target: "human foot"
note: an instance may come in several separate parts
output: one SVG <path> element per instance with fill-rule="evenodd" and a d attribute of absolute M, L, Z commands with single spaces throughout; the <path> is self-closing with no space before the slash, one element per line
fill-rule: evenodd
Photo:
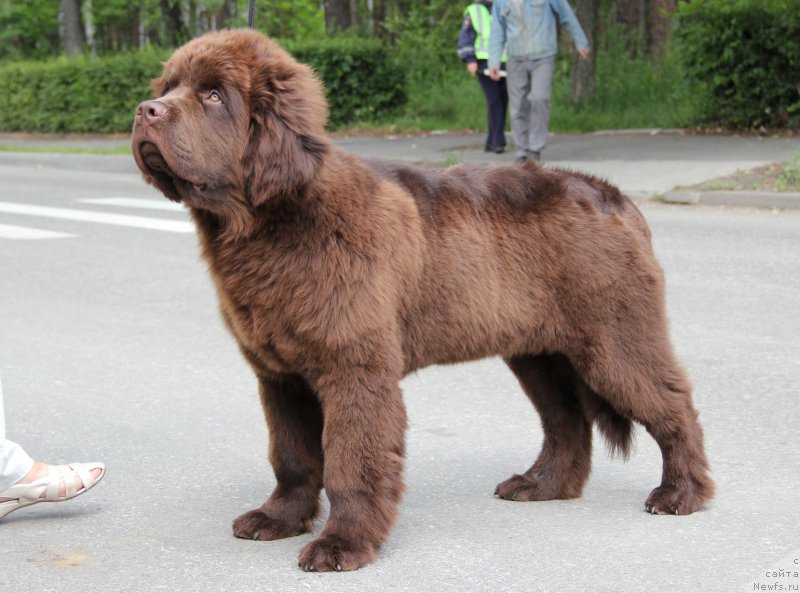
<path fill-rule="evenodd" d="M 37 461 L 29 473 L 16 483 L 0 493 L 0 519 L 17 509 L 41 502 L 55 502 L 69 500 L 87 491 L 102 479 L 105 473 L 105 467 L 103 463 L 96 462 L 88 463 L 73 463 L 66 465 L 51 466 Z"/>

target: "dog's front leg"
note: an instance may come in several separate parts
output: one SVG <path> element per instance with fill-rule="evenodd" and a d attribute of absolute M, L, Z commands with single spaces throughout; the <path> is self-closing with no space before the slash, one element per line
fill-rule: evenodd
<path fill-rule="evenodd" d="M 319 510 L 319 495 L 322 485 L 323 463 L 321 444 L 322 432 L 322 410 L 317 396 L 303 379 L 297 376 L 260 377 L 260 393 L 270 437 L 269 457 L 277 482 L 274 492 L 262 506 L 237 518 L 233 525 L 234 535 L 244 539 L 272 540 L 298 535 L 312 530 L 312 523 Z"/>
<path fill-rule="evenodd" d="M 406 415 L 399 386 L 400 372 L 386 366 L 398 366 L 395 360 L 387 364 L 385 355 L 376 360 L 360 364 L 344 364 L 320 377 L 314 384 L 323 406 L 324 420 L 323 438 L 324 464 L 324 486 L 330 502 L 330 516 L 320 537 L 301 550 L 299 565 L 305 571 L 331 571 L 354 570 L 370 562 L 385 539 L 397 514 L 397 505 L 403 491 L 402 477 Z"/>

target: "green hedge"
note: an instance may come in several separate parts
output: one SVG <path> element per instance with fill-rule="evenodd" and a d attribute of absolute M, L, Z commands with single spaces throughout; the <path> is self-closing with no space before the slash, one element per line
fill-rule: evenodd
<path fill-rule="evenodd" d="M 15 62 L 0 67 L 0 93 L 5 99 L 4 109 L 0 109 L 0 130 L 8 131 L 60 133 L 102 133 L 125 132 L 131 129 L 133 113 L 138 102 L 149 96 L 149 81 L 159 70 L 162 56 L 152 51 L 95 59 L 84 57 L 73 59 L 61 58 L 43 62 Z"/>
<path fill-rule="evenodd" d="M 170 53 L 165 50 L 150 50 L 99 58 L 82 57 L 73 59 L 62 58 L 43 62 L 17 62 L 0 66 L 0 96 L 4 96 L 4 105 L 0 112 L 0 131 L 13 132 L 80 133 L 109 133 L 130 131 L 134 111 L 139 102 L 150 96 L 149 81 L 160 73 L 161 63 Z M 287 46 L 299 59 L 313 66 L 325 81 L 330 105 L 330 126 L 338 127 L 353 121 L 374 119 L 402 105 L 405 100 L 403 72 L 385 49 L 376 42 L 356 39 L 340 39 L 308 44 Z"/>
<path fill-rule="evenodd" d="M 764 127 L 792 127 L 800 125 L 800 0 L 695 0 L 681 5 L 678 34 L 687 72 L 707 87 L 708 100 L 705 110 L 705 122 L 745 129 Z"/>
<path fill-rule="evenodd" d="M 288 43 L 283 46 L 299 60 L 312 66 L 325 83 L 330 110 L 330 125 L 335 128 L 358 121 L 373 121 L 394 111 L 406 102 L 405 75 L 397 60 L 393 59 L 388 49 L 375 40 L 340 37 L 325 39 L 312 43 Z"/>

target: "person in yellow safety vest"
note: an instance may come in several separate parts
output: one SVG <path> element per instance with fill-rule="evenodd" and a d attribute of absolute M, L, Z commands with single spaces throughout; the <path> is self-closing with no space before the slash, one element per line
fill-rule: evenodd
<path fill-rule="evenodd" d="M 481 1 L 470 4 L 464 11 L 464 20 L 460 31 L 457 49 L 460 58 L 465 64 L 470 75 L 476 75 L 486 99 L 488 132 L 485 144 L 485 152 L 501 153 L 505 151 L 506 141 L 504 132 L 508 102 L 508 95 L 506 87 L 506 80 L 502 77 L 496 81 L 489 78 L 488 63 L 488 51 L 491 22 L 492 1 Z M 505 58 L 503 58 L 501 69 L 505 70 Z"/>

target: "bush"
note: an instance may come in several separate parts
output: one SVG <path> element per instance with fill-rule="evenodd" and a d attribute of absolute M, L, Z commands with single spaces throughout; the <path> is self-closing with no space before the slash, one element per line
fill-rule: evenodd
<path fill-rule="evenodd" d="M 18 62 L 0 66 L 0 92 L 6 99 L 4 109 L 0 110 L 0 130 L 7 131 L 62 133 L 109 133 L 130 131 L 136 106 L 150 95 L 149 82 L 159 71 L 163 52 L 144 51 L 99 59 L 84 57 L 74 59 L 60 58 L 44 62 Z"/>
<path fill-rule="evenodd" d="M 287 43 L 283 46 L 300 61 L 311 65 L 325 83 L 330 113 L 330 126 L 335 128 L 357 121 L 373 121 L 384 115 L 392 112 L 405 103 L 405 75 L 397 62 L 390 57 L 389 50 L 375 40 L 361 39 L 345 36 L 325 39 L 312 43 Z"/>
<path fill-rule="evenodd" d="M 17 62 L 0 66 L 0 92 L 6 101 L 0 112 L 0 130 L 13 132 L 80 133 L 110 133 L 131 131 L 134 110 L 139 102 L 150 97 L 149 81 L 160 73 L 162 61 L 168 56 L 168 50 L 150 50 L 99 58 L 82 57 L 73 59 L 61 58 L 43 62 Z M 313 66 L 325 82 L 330 105 L 330 125 L 337 127 L 355 120 L 371 120 L 401 105 L 405 101 L 403 72 L 378 42 L 344 38 L 305 44 L 290 44 L 286 47 L 300 60 Z"/>
<path fill-rule="evenodd" d="M 708 88 L 708 102 L 704 109 L 706 122 L 746 129 L 765 127 L 790 127 L 800 125 L 800 0 L 695 0 L 681 5 L 678 34 L 687 72 Z"/>

